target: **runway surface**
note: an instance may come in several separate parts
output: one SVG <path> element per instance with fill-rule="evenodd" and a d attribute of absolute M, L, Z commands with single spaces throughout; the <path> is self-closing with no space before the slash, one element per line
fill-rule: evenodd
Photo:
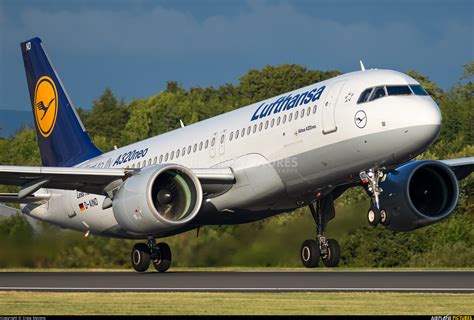
<path fill-rule="evenodd" d="M 127 291 L 131 292 L 210 291 L 222 292 L 229 291 L 241 292 L 252 291 L 256 292 L 277 291 L 332 291 L 353 292 L 370 291 L 403 292 L 474 292 L 474 271 L 369 271 L 365 272 L 353 271 L 307 272 L 183 272 L 149 273 L 140 274 L 132 272 L 0 272 L 0 290 L 45 291 Z"/>

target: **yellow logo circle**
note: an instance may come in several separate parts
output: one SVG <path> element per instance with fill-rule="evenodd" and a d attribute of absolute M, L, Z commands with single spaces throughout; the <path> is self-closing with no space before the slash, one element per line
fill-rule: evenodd
<path fill-rule="evenodd" d="M 34 102 L 34 112 L 37 126 L 42 136 L 46 138 L 50 135 L 54 128 L 57 116 L 58 108 L 58 100 L 56 87 L 52 79 L 47 76 L 42 76 L 38 81 L 36 85 L 35 91 Z"/>

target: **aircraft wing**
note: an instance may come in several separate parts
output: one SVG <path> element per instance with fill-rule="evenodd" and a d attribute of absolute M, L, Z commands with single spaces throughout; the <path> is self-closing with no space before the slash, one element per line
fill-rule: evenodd
<path fill-rule="evenodd" d="M 468 176 L 468 175 L 474 171 L 474 157 L 467 157 L 463 158 L 460 158 L 444 160 L 439 160 L 443 163 L 447 165 L 452 169 L 456 176 L 458 180 L 461 180 Z"/>
<path fill-rule="evenodd" d="M 33 195 L 33 193 L 42 188 L 73 190 L 97 194 L 106 194 L 108 188 L 116 187 L 129 177 L 138 173 L 141 169 L 111 168 L 87 168 L 65 167 L 40 167 L 18 166 L 0 166 L 0 184 L 21 186 L 21 190 L 18 194 L 14 193 L 0 193 L 0 202 L 15 202 L 26 203 L 47 200 L 45 195 Z M 203 190 L 207 185 L 211 189 L 217 185 L 231 185 L 236 181 L 231 168 L 199 168 L 197 169 L 191 169 L 196 175 L 203 185 Z"/>

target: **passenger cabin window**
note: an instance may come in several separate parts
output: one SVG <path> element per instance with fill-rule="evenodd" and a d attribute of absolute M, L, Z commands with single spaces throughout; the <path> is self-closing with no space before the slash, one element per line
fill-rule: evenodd
<path fill-rule="evenodd" d="M 421 85 L 410 85 L 410 87 L 415 95 L 425 96 L 428 95 L 428 94 Z"/>
<path fill-rule="evenodd" d="M 370 95 L 373 89 L 374 88 L 369 88 L 365 90 L 361 93 L 361 94 L 357 102 L 357 104 L 363 103 L 368 101 Z"/>
<path fill-rule="evenodd" d="M 385 88 L 386 87 L 383 86 L 375 88 L 373 93 L 369 101 L 372 101 L 380 98 L 385 96 L 386 95 Z"/>
<path fill-rule="evenodd" d="M 201 141 L 199 145 L 199 150 L 201 151 L 203 146 L 203 142 Z"/>
<path fill-rule="evenodd" d="M 154 162 L 152 163 L 157 164 L 157 158 L 155 155 L 154 160 Z"/>
<path fill-rule="evenodd" d="M 233 131 L 232 131 L 229 137 L 229 141 L 232 141 L 233 137 L 233 133 L 234 135 Z"/>
<path fill-rule="evenodd" d="M 174 151 L 172 151 L 170 156 L 170 160 L 173 160 L 174 156 Z"/>
<path fill-rule="evenodd" d="M 388 96 L 401 95 L 411 95 L 412 93 L 409 87 L 410 86 L 400 85 L 392 86 L 386 86 Z"/>
<path fill-rule="evenodd" d="M 179 148 L 176 152 L 176 158 L 179 158 L 180 154 L 180 150 Z"/>
<path fill-rule="evenodd" d="M 205 149 L 207 149 L 209 144 L 209 140 L 207 139 L 205 142 Z"/>
<path fill-rule="evenodd" d="M 160 163 L 162 163 L 163 157 L 163 155 L 160 155 L 159 162 Z"/>
<path fill-rule="evenodd" d="M 253 129 L 253 133 L 256 133 L 257 129 L 257 124 L 254 124 Z"/>

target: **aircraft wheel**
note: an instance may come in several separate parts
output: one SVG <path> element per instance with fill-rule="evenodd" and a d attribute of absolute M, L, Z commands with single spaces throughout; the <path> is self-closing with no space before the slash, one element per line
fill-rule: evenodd
<path fill-rule="evenodd" d="M 340 258 L 340 247 L 337 241 L 333 239 L 328 239 L 327 242 L 327 254 L 324 256 L 322 256 L 322 260 L 325 266 L 330 267 L 335 267 L 339 264 Z"/>
<path fill-rule="evenodd" d="M 388 211 L 384 209 L 381 209 L 380 212 L 380 223 L 385 226 L 390 224 L 390 215 Z"/>
<path fill-rule="evenodd" d="M 379 224 L 381 218 L 380 211 L 379 209 L 373 206 L 371 206 L 368 211 L 367 216 L 368 224 L 374 227 L 378 224 Z"/>
<path fill-rule="evenodd" d="M 318 266 L 320 258 L 320 251 L 318 242 L 315 240 L 305 240 L 302 245 L 301 248 L 300 254 L 303 265 L 307 268 L 313 268 Z"/>
<path fill-rule="evenodd" d="M 131 259 L 132 267 L 138 272 L 145 272 L 148 268 L 150 264 L 150 251 L 147 245 L 143 243 L 138 243 L 134 245 L 134 246 L 131 253 Z"/>
<path fill-rule="evenodd" d="M 172 258 L 171 250 L 168 244 L 164 243 L 158 243 L 156 247 L 158 257 L 152 260 L 152 261 L 155 268 L 158 272 L 164 272 L 168 270 L 171 264 Z"/>

